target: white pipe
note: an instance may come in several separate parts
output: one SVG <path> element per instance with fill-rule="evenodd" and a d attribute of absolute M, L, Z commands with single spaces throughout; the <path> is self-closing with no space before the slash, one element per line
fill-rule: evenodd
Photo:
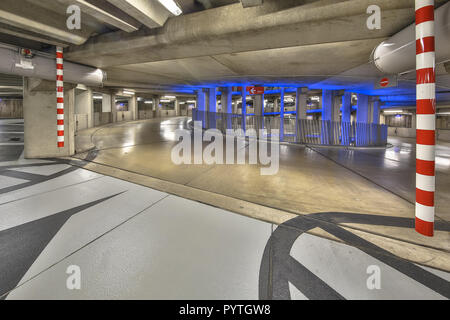
<path fill-rule="evenodd" d="M 373 59 L 376 66 L 379 70 L 387 74 L 398 74 L 413 71 L 415 70 L 416 62 L 415 58 L 416 56 L 416 25 L 412 24 L 396 34 L 389 39 L 381 43 L 373 52 Z M 436 65 L 444 62 L 450 60 L 450 2 L 435 10 L 435 21 L 436 55 Z"/>
<path fill-rule="evenodd" d="M 38 55 L 35 56 L 31 59 L 25 59 L 20 55 L 18 51 L 11 48 L 4 47 L 0 47 L 0 73 L 30 77 L 34 77 L 42 79 L 54 81 L 55 79 L 55 58 L 51 58 Z M 84 84 L 90 86 L 103 86 L 103 83 L 106 79 L 106 73 L 99 69 L 73 63 L 69 62 L 65 62 L 64 69 L 65 76 L 64 78 L 65 82 L 80 84 Z"/>

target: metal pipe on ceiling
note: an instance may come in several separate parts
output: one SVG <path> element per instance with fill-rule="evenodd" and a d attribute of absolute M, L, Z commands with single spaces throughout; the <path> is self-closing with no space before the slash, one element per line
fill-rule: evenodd
<path fill-rule="evenodd" d="M 55 57 L 45 54 L 36 54 L 31 58 L 26 58 L 19 53 L 19 48 L 15 48 L 10 46 L 0 46 L 0 72 L 5 74 L 39 78 L 41 79 L 54 81 L 55 69 Z M 65 82 L 101 87 L 106 79 L 106 73 L 100 69 L 69 62 L 65 62 L 64 73 L 65 71 Z"/>
<path fill-rule="evenodd" d="M 381 71 L 387 74 L 400 74 L 415 71 L 416 61 L 416 25 L 412 24 L 396 34 L 376 47 L 373 53 L 373 60 L 376 67 Z M 450 2 L 435 10 L 435 37 L 438 44 L 435 51 L 436 65 L 450 60 Z"/>

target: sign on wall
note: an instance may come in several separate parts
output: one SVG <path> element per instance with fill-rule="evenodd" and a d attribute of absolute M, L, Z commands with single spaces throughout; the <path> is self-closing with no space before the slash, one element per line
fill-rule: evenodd
<path fill-rule="evenodd" d="M 397 76 L 391 76 L 393 75 L 389 76 L 385 76 L 378 79 L 377 80 L 374 85 L 374 89 L 382 89 L 390 87 L 397 87 L 398 85 L 398 81 Z"/>

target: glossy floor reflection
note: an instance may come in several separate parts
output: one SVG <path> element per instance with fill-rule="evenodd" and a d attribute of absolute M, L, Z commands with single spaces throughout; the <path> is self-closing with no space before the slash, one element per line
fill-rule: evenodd
<path fill-rule="evenodd" d="M 402 152 L 392 154 L 393 151 L 367 150 L 358 151 L 297 146 L 280 146 L 280 171 L 274 176 L 261 176 L 259 165 L 175 165 L 171 159 L 171 150 L 178 143 L 174 141 L 174 131 L 178 128 L 188 128 L 187 118 L 157 119 L 116 124 L 79 133 L 79 141 L 91 140 L 98 150 L 94 162 L 222 195 L 298 214 L 304 214 L 320 212 L 350 212 L 411 218 L 415 217 L 413 200 L 414 154 L 412 150 L 408 153 L 405 144 Z M 390 227 L 371 226 L 359 223 L 357 228 L 416 243 L 423 243 L 439 249 L 450 249 L 450 237 L 448 233 L 438 233 L 434 239 L 424 238 L 413 231 Z M 438 217 L 448 220 L 450 215 L 445 208 L 449 191 L 449 177 L 442 166 L 438 174 L 438 186 L 442 189 L 438 196 Z M 88 153 L 82 153 L 77 156 L 84 159 Z M 444 155 L 446 146 L 439 153 Z M 398 160 L 391 160 L 396 155 Z"/>
<path fill-rule="evenodd" d="M 412 203 L 415 203 L 415 168 L 416 150 L 415 139 L 409 138 L 389 137 L 388 142 L 393 146 L 386 149 L 376 149 L 348 150 L 325 148 L 314 148 L 316 151 L 351 170 L 361 175 Z M 436 214 L 438 218 L 448 221 L 450 220 L 450 143 L 446 142 L 438 141 L 436 148 L 436 197 L 435 201 L 436 207 Z"/>

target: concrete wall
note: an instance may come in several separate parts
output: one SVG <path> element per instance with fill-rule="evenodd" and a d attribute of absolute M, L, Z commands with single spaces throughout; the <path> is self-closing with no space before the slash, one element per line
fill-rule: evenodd
<path fill-rule="evenodd" d="M 129 121 L 133 120 L 133 112 L 131 111 L 117 111 L 117 122 L 125 121 Z"/>
<path fill-rule="evenodd" d="M 388 135 L 391 136 L 414 138 L 416 137 L 416 129 L 414 128 L 403 128 L 389 127 L 388 130 Z M 438 129 L 437 128 L 436 133 L 437 140 L 442 141 L 450 142 L 450 130 L 448 129 Z"/>
<path fill-rule="evenodd" d="M 411 138 L 416 137 L 416 130 L 415 128 L 411 128 L 393 127 L 388 127 L 388 135 L 390 136 L 409 137 Z"/>
<path fill-rule="evenodd" d="M 91 89 L 83 90 L 76 90 L 75 101 L 75 114 L 81 116 L 76 117 L 76 121 L 79 121 L 77 126 L 75 130 L 81 130 L 86 128 L 90 128 L 94 126 L 94 116 L 93 93 Z"/>
<path fill-rule="evenodd" d="M 0 103 L 0 118 L 23 118 L 23 100 L 21 99 L 8 99 L 6 100 L 1 100 Z"/>
<path fill-rule="evenodd" d="M 450 142 L 450 129 L 439 129 L 441 130 L 437 130 L 437 139 L 441 141 L 443 141 Z"/>
<path fill-rule="evenodd" d="M 73 155 L 75 151 L 74 135 L 75 133 L 75 115 L 74 117 L 75 93 L 74 86 L 69 84 L 65 84 L 64 101 L 65 105 L 64 112 L 64 130 L 65 144 L 64 148 L 57 148 L 57 133 L 56 82 L 43 80 L 32 78 L 25 78 L 24 83 L 24 98 L 23 102 L 24 118 L 24 135 L 25 141 L 24 152 L 25 158 L 42 158 L 68 156 Z"/>
<path fill-rule="evenodd" d="M 139 110 L 139 115 L 138 119 L 152 119 L 153 117 L 153 110 L 149 109 L 145 109 L 147 110 Z"/>
<path fill-rule="evenodd" d="M 89 122 L 88 124 L 89 119 L 88 114 L 75 114 L 75 131 L 77 131 L 89 128 Z"/>
<path fill-rule="evenodd" d="M 157 112 L 157 117 L 175 117 L 176 115 L 176 114 L 175 110 L 163 110 L 159 109 Z"/>
<path fill-rule="evenodd" d="M 112 113 L 110 112 L 101 112 L 103 113 L 96 112 L 98 113 L 94 113 L 94 126 L 101 126 L 112 122 Z"/>

